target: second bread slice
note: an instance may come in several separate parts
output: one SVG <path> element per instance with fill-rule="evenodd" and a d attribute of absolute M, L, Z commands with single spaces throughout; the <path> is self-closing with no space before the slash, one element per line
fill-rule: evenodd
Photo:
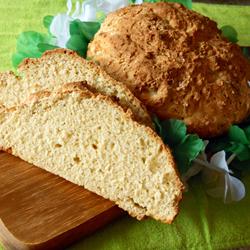
<path fill-rule="evenodd" d="M 52 91 L 57 88 L 66 83 L 84 81 L 95 91 L 112 98 L 125 110 L 130 109 L 138 121 L 152 127 L 151 119 L 146 109 L 143 105 L 130 91 L 125 85 L 112 79 L 106 72 L 93 63 L 85 60 L 72 51 L 64 49 L 55 49 L 57 50 L 47 51 L 40 59 L 25 59 L 18 69 L 19 77 L 15 76 L 13 72 L 8 72 L 0 74 L 0 104 L 6 107 L 11 107 L 21 103 L 32 94 L 46 89 Z"/>

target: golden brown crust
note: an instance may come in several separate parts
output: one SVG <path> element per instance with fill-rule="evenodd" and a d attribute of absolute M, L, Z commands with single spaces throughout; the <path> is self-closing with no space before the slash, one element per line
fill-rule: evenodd
<path fill-rule="evenodd" d="M 0 75 L 0 83 L 2 83 L 3 84 L 5 80 L 5 79 L 10 78 L 19 78 L 18 75 L 17 77 L 13 71 L 7 71 L 5 72 L 1 72 Z"/>
<path fill-rule="evenodd" d="M 41 99 L 45 97 L 49 97 L 51 93 L 50 91 L 46 90 L 42 90 L 30 95 L 21 105 L 23 104 L 23 105 L 31 103 L 35 103 L 39 101 Z"/>
<path fill-rule="evenodd" d="M 11 147 L 6 149 L 7 148 L 4 148 L 0 146 L 0 151 L 3 151 L 7 153 L 12 154 L 12 148 Z"/>
<path fill-rule="evenodd" d="M 65 54 L 69 56 L 74 56 L 78 58 L 80 58 L 79 57 L 75 51 L 70 50 L 62 48 L 56 48 L 58 49 L 50 50 L 49 50 L 43 53 L 44 54 L 40 57 L 42 58 L 26 58 L 19 64 L 18 69 L 18 70 L 22 72 L 24 68 L 29 67 L 29 65 L 39 63 L 41 59 L 46 59 L 47 57 L 48 56 L 56 54 Z M 84 64 L 87 62 L 83 59 L 82 62 Z"/>
<path fill-rule="evenodd" d="M 96 75 L 101 75 L 111 84 L 121 89 L 124 94 L 125 95 L 126 95 L 129 100 L 130 104 L 129 103 L 130 107 L 131 110 L 134 105 L 134 110 L 132 110 L 135 116 L 139 122 L 142 122 L 146 124 L 151 127 L 153 127 L 151 118 L 147 110 L 144 105 L 138 100 L 124 84 L 115 80 L 103 70 L 93 62 L 89 61 L 87 61 L 83 58 L 79 56 L 76 52 L 67 49 L 59 48 L 58 49 L 46 51 L 42 56 L 41 58 L 36 59 L 32 58 L 28 58 L 26 59 L 19 65 L 18 70 L 21 73 L 26 71 L 30 66 L 31 65 L 40 64 L 40 62 L 44 60 L 45 61 L 51 56 L 63 54 L 67 56 L 67 57 L 71 57 L 78 61 L 83 65 L 92 69 L 93 73 L 94 71 Z M 119 99 L 114 96 L 114 100 L 119 103 L 119 104 L 125 108 L 122 104 Z M 90 91 L 96 91 L 90 86 L 88 87 L 92 90 Z M 139 112 L 135 113 L 135 108 Z"/>
<path fill-rule="evenodd" d="M 108 15 L 94 39 L 89 46 L 88 55 L 109 73 L 114 78 L 125 83 L 138 98 L 153 112 L 163 119 L 174 118 L 183 120 L 188 126 L 189 131 L 197 133 L 203 137 L 212 137 L 224 133 L 232 123 L 238 123 L 245 119 L 250 113 L 250 89 L 247 83 L 250 78 L 250 63 L 244 58 L 239 47 L 221 37 L 221 33 L 215 22 L 178 4 L 160 2 L 162 3 L 145 3 L 141 5 L 131 6 L 121 9 Z"/>

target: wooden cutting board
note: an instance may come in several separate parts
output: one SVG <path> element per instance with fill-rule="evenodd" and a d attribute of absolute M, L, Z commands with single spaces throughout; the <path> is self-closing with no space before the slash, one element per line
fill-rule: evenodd
<path fill-rule="evenodd" d="M 0 152 L 0 240 L 6 249 L 16 249 L 20 250 L 27 249 L 60 249 L 72 243 L 78 239 L 91 233 L 112 220 L 123 214 L 121 210 L 111 202 L 63 179 L 31 165 L 7 153 Z"/>

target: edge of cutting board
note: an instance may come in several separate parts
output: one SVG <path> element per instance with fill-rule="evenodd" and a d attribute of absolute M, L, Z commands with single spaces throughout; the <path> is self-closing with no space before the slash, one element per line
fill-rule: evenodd
<path fill-rule="evenodd" d="M 29 250 L 52 249 L 60 249 L 69 245 L 84 237 L 89 235 L 104 226 L 108 223 L 120 217 L 124 213 L 116 206 L 115 206 L 84 223 L 70 230 L 58 235 L 55 237 L 43 242 L 25 242 L 25 240 L 19 239 L 17 238 L 10 232 L 1 219 L 0 220 L 0 240 L 4 247 L 4 249 L 19 250 Z"/>
<path fill-rule="evenodd" d="M 6 249 L 30 250 L 39 249 L 62 249 L 84 236 L 89 235 L 101 227 L 125 213 L 112 202 L 101 197 L 79 186 L 73 184 L 59 177 L 25 162 L 18 158 L 4 152 L 0 152 L 0 240 Z"/>

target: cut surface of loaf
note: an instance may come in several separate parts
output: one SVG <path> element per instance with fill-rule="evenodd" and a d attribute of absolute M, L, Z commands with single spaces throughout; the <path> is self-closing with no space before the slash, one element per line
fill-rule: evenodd
<path fill-rule="evenodd" d="M 14 72 L 8 72 L 0 74 L 0 103 L 6 107 L 11 107 L 21 103 L 32 94 L 45 89 L 52 90 L 63 84 L 73 82 L 85 81 L 92 89 L 110 97 L 114 98 L 125 111 L 129 108 L 133 113 L 135 117 L 138 121 L 150 126 L 152 126 L 151 118 L 143 105 L 130 91 L 126 86 L 112 78 L 92 62 L 89 62 L 82 58 L 72 51 L 64 49 L 57 49 L 45 52 L 41 58 L 37 59 L 27 59 L 19 66 L 18 71 L 20 77 L 15 76 Z"/>
<path fill-rule="evenodd" d="M 26 161 L 64 178 L 87 189 L 113 201 L 119 206 L 138 219 L 149 216 L 166 223 L 171 223 L 178 212 L 178 204 L 182 196 L 182 184 L 179 179 L 170 150 L 166 147 L 152 129 L 137 122 L 132 119 L 129 112 L 125 113 L 120 106 L 107 97 L 92 92 L 81 86 L 71 84 L 56 92 L 40 92 L 24 104 L 10 109 L 4 109 L 0 114 L 0 145 L 3 150 L 8 151 Z"/>

